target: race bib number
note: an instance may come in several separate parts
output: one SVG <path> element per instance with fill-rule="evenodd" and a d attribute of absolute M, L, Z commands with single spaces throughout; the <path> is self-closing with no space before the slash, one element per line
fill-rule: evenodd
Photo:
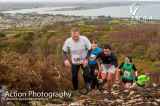
<path fill-rule="evenodd" d="M 90 59 L 89 57 L 90 61 L 94 61 L 96 59 L 96 55 L 92 54 L 91 53 Z"/>
<path fill-rule="evenodd" d="M 76 64 L 80 64 L 84 61 L 83 60 L 79 55 L 74 55 L 72 58 L 72 62 Z"/>
<path fill-rule="evenodd" d="M 127 71 L 124 71 L 124 77 L 128 78 L 129 76 L 130 78 L 131 73 Z"/>

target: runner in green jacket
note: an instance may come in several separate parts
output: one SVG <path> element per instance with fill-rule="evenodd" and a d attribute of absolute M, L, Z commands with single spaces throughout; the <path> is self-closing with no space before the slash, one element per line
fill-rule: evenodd
<path fill-rule="evenodd" d="M 139 76 L 138 77 L 136 83 L 138 86 L 143 87 L 147 84 L 145 83 L 147 83 L 150 81 L 150 77 L 146 75 L 141 75 Z"/>
<path fill-rule="evenodd" d="M 124 85 L 124 88 L 128 89 L 129 88 L 130 88 L 137 76 L 137 70 L 135 66 L 132 62 L 132 58 L 128 56 L 126 57 L 125 58 L 124 62 L 120 65 L 119 69 L 121 70 L 121 76 L 122 74 L 121 79 Z"/>

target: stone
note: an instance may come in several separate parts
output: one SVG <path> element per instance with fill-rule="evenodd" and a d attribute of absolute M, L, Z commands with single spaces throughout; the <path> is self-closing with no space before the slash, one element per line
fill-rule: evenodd
<path fill-rule="evenodd" d="M 154 106 L 158 106 L 160 105 L 156 102 L 152 102 L 152 105 Z"/>
<path fill-rule="evenodd" d="M 109 92 L 106 90 L 102 93 L 107 94 Z"/>
<path fill-rule="evenodd" d="M 121 99 L 117 99 L 116 102 L 119 103 L 123 103 L 125 101 Z"/>
<path fill-rule="evenodd" d="M 79 100 L 81 101 L 74 102 L 69 105 L 70 106 L 83 106 L 84 101 L 83 100 Z"/>
<path fill-rule="evenodd" d="M 61 104 L 51 104 L 49 103 L 44 106 L 64 106 Z"/>
<path fill-rule="evenodd" d="M 17 106 L 15 104 L 11 102 L 7 102 L 7 106 Z M 1 104 L 0 103 L 0 105 L 1 105 Z M 5 106 L 5 105 L 4 104 L 4 106 Z"/>
<path fill-rule="evenodd" d="M 42 106 L 42 103 L 38 101 L 31 101 L 30 105 L 31 103 L 31 106 Z"/>
<path fill-rule="evenodd" d="M 133 104 L 137 102 L 135 100 L 131 100 L 126 103 Z"/>
<path fill-rule="evenodd" d="M 158 85 L 155 83 L 152 84 L 153 87 L 157 87 Z"/>
<path fill-rule="evenodd" d="M 142 96 L 140 95 L 135 95 L 134 98 L 138 98 Z"/>
<path fill-rule="evenodd" d="M 130 91 L 129 96 L 132 96 L 135 92 L 134 91 Z"/>
<path fill-rule="evenodd" d="M 160 99 L 155 99 L 156 102 L 160 103 Z"/>
<path fill-rule="evenodd" d="M 112 92 L 113 95 L 116 96 L 120 93 L 117 92 Z"/>
<path fill-rule="evenodd" d="M 104 99 L 105 104 L 106 103 L 108 103 L 112 102 L 112 101 L 106 98 L 107 99 Z"/>

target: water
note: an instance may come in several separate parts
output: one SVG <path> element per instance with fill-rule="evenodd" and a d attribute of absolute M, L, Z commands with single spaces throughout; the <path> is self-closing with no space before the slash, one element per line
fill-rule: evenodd
<path fill-rule="evenodd" d="M 120 17 L 124 18 L 125 17 L 131 17 L 130 9 L 130 5 L 123 5 L 121 6 L 114 6 L 99 8 L 92 9 L 80 10 L 67 10 L 63 11 L 63 10 L 60 11 L 56 11 L 56 9 L 69 8 L 74 8 L 74 5 L 73 7 L 69 6 L 71 7 L 52 7 L 38 8 L 26 9 L 16 10 L 2 12 L 5 13 L 9 13 L 13 14 L 20 13 L 31 13 L 46 14 L 50 14 L 55 15 L 59 14 L 66 15 L 83 16 L 105 16 Z M 140 5 L 140 6 L 137 12 L 136 16 L 141 17 L 150 17 L 148 18 L 152 17 L 154 19 L 160 19 L 160 14 L 158 10 L 160 10 L 160 3 L 156 3 L 158 4 L 146 4 L 146 5 L 144 4 Z"/>

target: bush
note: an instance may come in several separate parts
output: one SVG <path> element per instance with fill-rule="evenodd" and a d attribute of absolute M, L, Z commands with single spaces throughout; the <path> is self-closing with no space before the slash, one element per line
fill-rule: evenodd
<path fill-rule="evenodd" d="M 156 61 L 160 60 L 160 54 L 159 56 L 160 52 L 160 48 L 159 44 L 151 44 L 149 48 L 147 50 L 146 57 L 150 59 L 151 61 L 155 61 L 158 60 Z"/>
<path fill-rule="evenodd" d="M 0 38 L 3 37 L 7 36 L 6 35 L 5 33 L 0 32 Z"/>
<path fill-rule="evenodd" d="M 20 37 L 18 37 L 16 42 L 14 44 L 10 44 L 10 48 L 15 51 L 23 54 L 24 53 L 25 53 L 30 49 L 32 48 L 32 42 L 34 38 L 33 37 L 33 33 L 21 33 L 21 35 L 17 35 Z"/>
<path fill-rule="evenodd" d="M 144 46 L 140 45 L 139 45 L 137 46 L 136 46 L 132 52 L 132 56 L 140 59 L 143 59 L 145 54 L 145 50 L 146 50 Z"/>

